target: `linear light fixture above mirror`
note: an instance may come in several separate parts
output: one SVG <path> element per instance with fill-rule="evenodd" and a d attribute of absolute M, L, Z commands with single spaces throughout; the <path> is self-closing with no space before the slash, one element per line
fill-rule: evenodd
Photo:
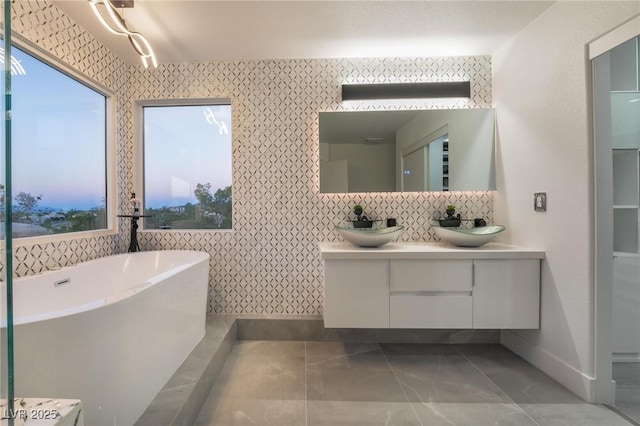
<path fill-rule="evenodd" d="M 367 100 L 414 99 L 429 98 L 470 98 L 470 81 L 460 81 L 458 82 L 436 82 L 402 83 L 362 84 L 342 84 L 342 101 Z"/>
<path fill-rule="evenodd" d="M 134 49 L 140 56 L 144 67 L 148 68 L 151 63 L 156 69 L 158 65 L 155 55 L 151 46 L 144 36 L 140 33 L 129 30 L 125 23 L 124 19 L 116 11 L 115 7 L 128 8 L 132 8 L 134 4 L 134 0 L 89 0 L 89 3 L 94 13 L 102 25 L 113 34 L 126 36 Z"/>

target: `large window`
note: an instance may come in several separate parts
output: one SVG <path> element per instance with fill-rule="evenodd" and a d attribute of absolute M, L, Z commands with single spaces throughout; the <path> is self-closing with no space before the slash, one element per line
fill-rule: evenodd
<path fill-rule="evenodd" d="M 12 47 L 12 208 L 14 237 L 24 237 L 103 229 L 107 228 L 107 176 L 106 155 L 107 128 L 106 123 L 107 97 L 78 79 L 73 78 L 22 50 Z M 1 202 L 6 202 L 3 186 Z"/>
<path fill-rule="evenodd" d="M 194 102 L 180 105 L 172 104 L 142 105 L 144 174 L 143 178 L 144 194 L 144 215 L 151 215 L 144 222 L 145 229 L 231 229 L 232 225 L 231 108 L 229 102 Z"/>

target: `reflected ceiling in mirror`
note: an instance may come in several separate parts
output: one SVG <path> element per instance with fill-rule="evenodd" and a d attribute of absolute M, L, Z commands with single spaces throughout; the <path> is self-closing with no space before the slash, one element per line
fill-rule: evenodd
<path fill-rule="evenodd" d="M 444 191 L 486 191 L 495 189 L 494 143 L 495 137 L 495 115 L 493 109 L 446 109 L 442 110 L 319 112 L 320 172 L 320 193 L 383 192 Z"/>

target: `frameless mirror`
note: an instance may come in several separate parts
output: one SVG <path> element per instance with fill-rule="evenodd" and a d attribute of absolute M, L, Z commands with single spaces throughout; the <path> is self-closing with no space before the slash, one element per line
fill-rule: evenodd
<path fill-rule="evenodd" d="M 445 110 L 393 111 L 319 112 L 320 171 L 320 193 L 375 192 L 442 191 L 483 191 L 495 189 L 494 147 L 495 131 L 495 115 L 493 109 L 451 109 Z"/>

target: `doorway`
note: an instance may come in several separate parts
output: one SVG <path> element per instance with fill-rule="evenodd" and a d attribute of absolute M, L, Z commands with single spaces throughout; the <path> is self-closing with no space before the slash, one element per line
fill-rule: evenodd
<path fill-rule="evenodd" d="M 401 191 L 449 191 L 449 145 L 448 124 L 435 132 L 419 140 L 408 147 L 401 151 L 401 167 L 402 171 L 401 180 Z"/>
<path fill-rule="evenodd" d="M 640 425 L 640 16 L 590 44 L 589 50 L 593 73 L 594 141 L 595 270 L 596 284 L 595 291 L 596 401 L 613 404 L 616 410 Z"/>

